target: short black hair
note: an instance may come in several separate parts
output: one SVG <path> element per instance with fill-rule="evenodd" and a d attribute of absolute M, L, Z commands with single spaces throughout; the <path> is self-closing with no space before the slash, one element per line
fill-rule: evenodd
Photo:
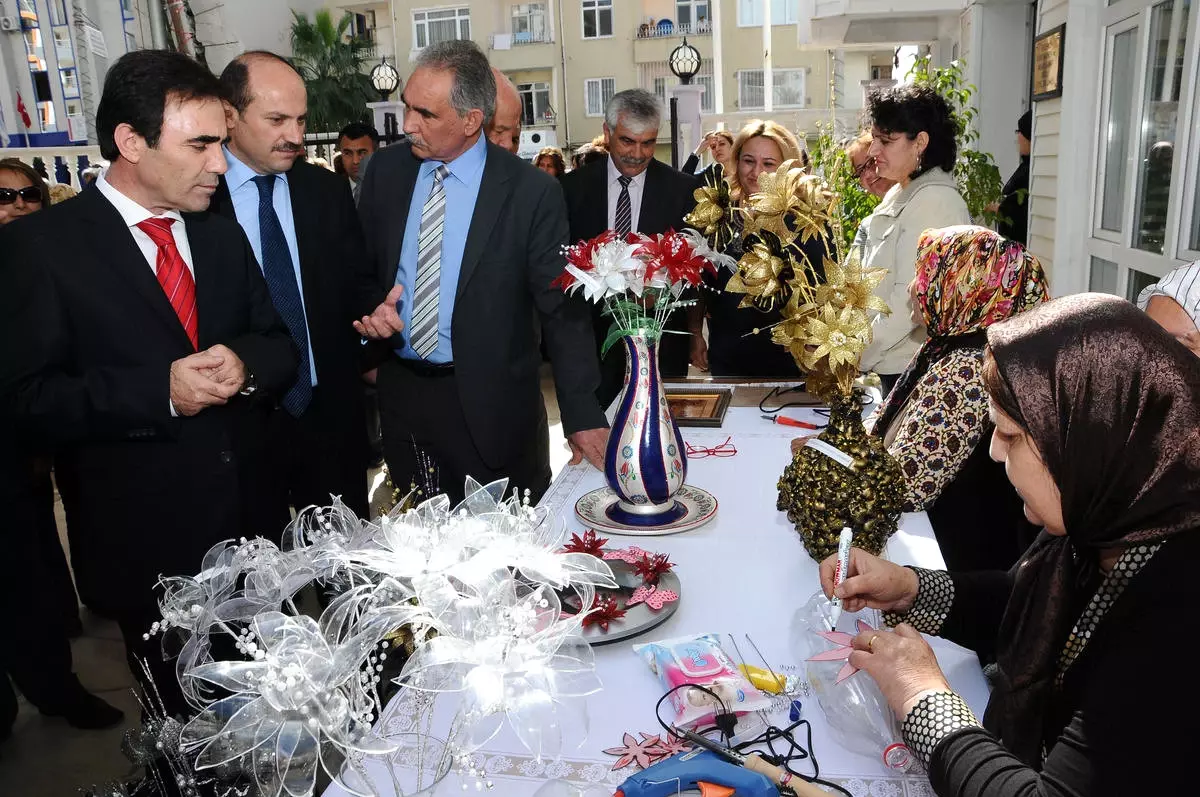
<path fill-rule="evenodd" d="M 108 161 L 115 161 L 121 156 L 115 141 L 115 130 L 121 124 L 128 124 L 153 147 L 157 146 L 161 135 L 164 112 L 168 102 L 214 99 L 225 99 L 219 80 L 203 65 L 183 54 L 164 50 L 135 50 L 122 56 L 108 69 L 96 118 L 97 137 L 102 156 Z"/>
<path fill-rule="evenodd" d="M 872 124 L 886 134 L 903 133 L 910 141 L 923 131 L 929 136 L 929 143 L 922 156 L 919 168 L 910 176 L 915 178 L 935 167 L 951 173 L 957 160 L 956 121 L 947 101 L 930 86 L 921 84 L 904 84 L 872 93 L 868 100 L 867 114 Z"/>
<path fill-rule="evenodd" d="M 240 114 L 248 107 L 252 100 L 249 87 L 249 65 L 256 60 L 272 60 L 286 65 L 303 79 L 301 73 L 289 59 L 272 52 L 264 50 L 251 50 L 240 54 L 227 64 L 219 77 L 228 101 Z"/>
<path fill-rule="evenodd" d="M 381 136 L 373 126 L 360 122 L 351 122 L 341 129 L 338 134 L 337 143 L 340 149 L 342 139 L 356 140 L 365 137 L 370 137 L 374 144 L 378 145 Z"/>

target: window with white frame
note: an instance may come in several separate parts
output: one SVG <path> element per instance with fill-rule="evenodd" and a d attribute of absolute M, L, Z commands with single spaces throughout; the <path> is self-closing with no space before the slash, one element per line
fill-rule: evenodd
<path fill-rule="evenodd" d="M 512 40 L 514 44 L 521 44 L 535 42 L 549 42 L 546 5 L 540 2 L 516 5 L 512 6 Z"/>
<path fill-rule="evenodd" d="M 606 105 L 615 93 L 615 78 L 590 78 L 585 80 L 585 112 L 588 117 L 598 117 L 603 116 Z"/>
<path fill-rule="evenodd" d="M 764 0 L 737 0 L 738 26 L 743 27 L 753 26 L 762 27 L 764 20 Z M 797 24 L 799 17 L 799 0 L 771 0 L 771 26 Z"/>
<path fill-rule="evenodd" d="M 612 0 L 582 0 L 582 8 L 583 38 L 598 38 L 613 36 L 613 15 Z"/>
<path fill-rule="evenodd" d="M 805 68 L 774 68 L 773 73 L 773 105 L 774 109 L 787 108 L 802 108 L 806 105 Z M 755 70 L 741 70 L 737 71 L 738 83 L 738 108 L 744 111 L 765 108 L 764 77 L 762 68 Z"/>
<path fill-rule="evenodd" d="M 549 124 L 550 94 L 549 84 L 545 82 L 517 84 L 517 89 L 522 105 L 522 127 Z"/>
<path fill-rule="evenodd" d="M 432 44 L 458 39 L 471 39 L 470 22 L 470 7 L 434 9 L 413 11 L 414 49 L 421 49 Z"/>
<path fill-rule="evenodd" d="M 684 33 L 694 33 L 705 32 L 709 30 L 710 17 L 708 0 L 676 0 L 676 19 L 677 31 Z"/>
<path fill-rule="evenodd" d="M 1100 102 L 1098 110 L 1091 234 L 1088 240 L 1089 287 L 1133 298 L 1144 287 L 1183 261 L 1200 258 L 1200 162 L 1197 155 L 1200 96 L 1196 82 L 1196 24 L 1189 0 L 1129 0 L 1101 11 L 1103 35 Z"/>

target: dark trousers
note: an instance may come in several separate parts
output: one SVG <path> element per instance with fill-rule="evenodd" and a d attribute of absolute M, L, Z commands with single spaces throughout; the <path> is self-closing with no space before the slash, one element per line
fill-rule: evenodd
<path fill-rule="evenodd" d="M 393 484 L 407 495 L 410 484 L 425 485 L 430 463 L 436 468 L 437 484 L 435 488 L 448 495 L 453 503 L 462 499 L 465 479 L 468 474 L 483 485 L 500 478 L 510 478 L 510 489 L 529 490 L 535 503 L 549 486 L 550 478 L 548 425 L 543 404 L 538 426 L 522 450 L 514 452 L 509 461 L 495 469 L 484 462 L 469 433 L 453 371 L 437 375 L 421 375 L 394 358 L 379 366 L 377 385 L 385 456 Z"/>
<path fill-rule="evenodd" d="M 27 699 L 40 708 L 50 708 L 66 696 L 66 689 L 78 688 L 67 632 L 67 620 L 79 617 L 75 594 L 55 524 L 53 489 L 48 466 L 22 474 L 5 502 L 4 516 L 0 523 L 5 559 L 5 577 L 0 580 L 0 604 L 11 609 L 6 614 L 5 638 L 0 648 L 0 664 Z"/>
<path fill-rule="evenodd" d="M 273 468 L 272 484 L 281 494 L 280 506 L 292 505 L 298 512 L 310 505 L 329 506 L 333 495 L 340 495 L 344 503 L 361 518 L 368 517 L 366 462 L 366 431 L 362 422 L 364 412 L 362 401 L 334 401 L 327 389 L 319 385 L 314 388 L 312 402 L 298 419 L 279 407 L 272 412 L 268 422 L 268 436 Z M 283 517 L 278 528 L 261 531 L 263 536 L 278 540 L 289 518 Z M 362 395 L 357 384 L 351 388 Z"/>

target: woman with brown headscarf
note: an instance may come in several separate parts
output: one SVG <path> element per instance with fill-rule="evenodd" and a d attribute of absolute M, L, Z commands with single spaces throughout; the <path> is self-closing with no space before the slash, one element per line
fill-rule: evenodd
<path fill-rule="evenodd" d="M 934 792 L 942 796 L 1177 794 L 1194 777 L 1195 717 L 1200 710 L 1200 695 L 1189 682 L 1185 649 L 1194 623 L 1175 619 L 1193 601 L 1195 563 L 1200 560 L 1200 360 L 1130 304 L 1110 296 L 1084 294 L 1059 299 L 990 328 L 985 378 L 996 428 L 990 447 L 1024 501 L 1026 516 L 1044 530 L 1011 572 L 947 573 L 900 567 L 854 549 L 847 579 L 837 590 L 848 610 L 878 607 L 896 631 L 869 631 L 856 637 L 850 662 L 873 677 L 902 722 L 905 741 L 927 767 Z M 947 684 L 932 651 L 917 631 L 939 635 L 982 652 L 994 647 L 1000 672 L 981 724 Z M 821 564 L 822 587 L 831 594 L 833 562 Z"/>

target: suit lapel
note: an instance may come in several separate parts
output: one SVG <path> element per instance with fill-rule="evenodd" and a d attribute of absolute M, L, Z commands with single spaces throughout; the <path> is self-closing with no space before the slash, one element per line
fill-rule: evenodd
<path fill-rule="evenodd" d="M 236 216 L 227 182 L 223 174 L 219 178 L 218 187 L 210 201 L 209 211 L 223 216 L 236 222 Z"/>
<path fill-rule="evenodd" d="M 589 195 L 598 198 L 591 204 L 592 210 L 592 227 L 596 232 L 591 237 L 598 235 L 609 229 L 608 210 L 609 203 L 608 164 L 608 158 L 595 163 L 595 167 L 592 174 L 588 175 L 591 181 Z"/>
<path fill-rule="evenodd" d="M 78 201 L 82 201 L 85 221 L 93 227 L 96 242 L 102 242 L 92 250 L 131 288 L 133 292 L 182 345 L 191 350 L 191 342 L 155 275 L 120 214 L 99 190 L 82 192 Z M 203 324 L 202 316 L 198 321 Z"/>
<path fill-rule="evenodd" d="M 215 279 L 216 275 L 214 271 L 223 267 L 220 254 L 212 231 L 205 229 L 205 214 L 184 213 L 183 217 L 187 232 L 188 242 L 191 251 L 196 292 L 196 307 L 198 326 L 198 337 L 200 351 L 207 347 L 214 337 L 210 332 L 213 326 L 214 314 L 218 312 Z M 176 319 L 176 327 L 182 331 L 182 327 Z M 176 318 L 172 309 L 172 319 Z"/>
<path fill-rule="evenodd" d="M 665 233 L 668 223 L 663 222 L 663 207 L 665 196 L 663 181 L 664 176 L 656 160 L 652 160 L 647 169 L 645 181 L 641 199 L 638 223 L 638 230 L 643 233 L 650 234 Z"/>
<path fill-rule="evenodd" d="M 464 250 L 456 292 L 456 300 L 461 297 L 488 243 L 501 210 L 508 203 L 510 190 L 508 184 L 512 175 L 510 163 L 497 152 L 492 151 L 494 145 L 487 145 L 488 153 Z"/>
<path fill-rule="evenodd" d="M 300 287 L 305 307 L 311 307 L 309 287 L 319 285 L 318 267 L 317 263 L 320 257 L 319 232 L 323 227 L 319 210 L 311 191 L 305 191 L 303 184 L 305 178 L 301 169 L 293 168 L 288 176 L 288 185 L 301 274 L 301 283 Z"/>
<path fill-rule="evenodd" d="M 389 205 L 393 215 L 391 223 L 387 225 L 386 250 L 386 259 L 384 265 L 385 286 L 390 286 L 395 284 L 408 217 L 421 162 L 414 157 L 409 157 L 404 161 L 405 165 L 395 187 L 397 201 Z"/>

